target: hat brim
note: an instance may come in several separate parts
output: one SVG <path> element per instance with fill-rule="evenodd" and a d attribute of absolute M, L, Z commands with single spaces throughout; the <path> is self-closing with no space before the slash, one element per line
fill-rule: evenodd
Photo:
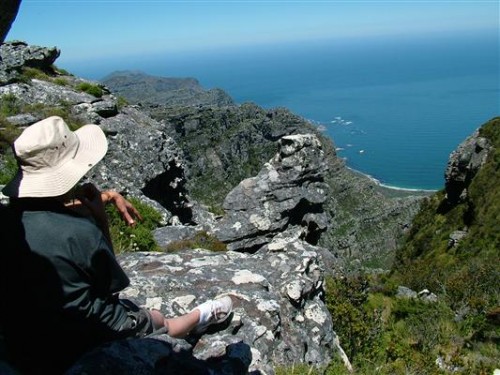
<path fill-rule="evenodd" d="M 77 136 L 79 140 L 79 146 L 74 156 L 65 163 L 51 169 L 45 169 L 39 173 L 27 173 L 19 169 L 16 175 L 2 190 L 3 194 L 10 197 L 49 197 L 62 195 L 69 191 L 85 174 L 105 156 L 108 146 L 106 137 L 99 125 L 87 124 L 78 129 L 74 132 Z"/>

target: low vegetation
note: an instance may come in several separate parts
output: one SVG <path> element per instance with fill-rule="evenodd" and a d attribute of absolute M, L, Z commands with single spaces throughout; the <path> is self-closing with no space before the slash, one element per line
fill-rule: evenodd
<path fill-rule="evenodd" d="M 212 251 L 226 251 L 227 248 L 225 244 L 204 231 L 200 231 L 194 234 L 192 238 L 176 241 L 164 247 L 160 247 L 155 240 L 152 231 L 160 226 L 162 217 L 160 213 L 152 207 L 131 196 L 129 200 L 138 210 L 142 216 L 143 220 L 137 222 L 135 226 L 131 227 L 126 225 L 114 205 L 110 204 L 106 208 L 109 219 L 110 231 L 116 254 L 117 253 L 139 251 L 150 251 L 173 252 L 181 250 L 201 248 Z"/>
<path fill-rule="evenodd" d="M 226 244 L 220 241 L 216 238 L 204 231 L 198 231 L 192 238 L 176 241 L 166 246 L 162 250 L 166 252 L 173 252 L 181 250 L 190 249 L 196 249 L 200 248 L 217 252 L 227 250 Z"/>
<path fill-rule="evenodd" d="M 85 92 L 98 98 L 102 97 L 104 93 L 104 91 L 101 85 L 89 83 L 90 82 L 83 82 L 79 84 L 76 87 L 77 90 Z"/>
<path fill-rule="evenodd" d="M 328 280 L 326 302 L 334 320 L 334 327 L 346 352 L 358 374 L 432 374 L 458 373 L 463 374 L 492 374 L 499 362 L 500 320 L 500 269 L 499 265 L 500 233 L 498 226 L 500 219 L 500 118 L 496 118 L 481 126 L 480 135 L 489 139 L 494 147 L 486 162 L 469 186 L 467 199 L 453 206 L 447 205 L 444 190 L 427 198 L 413 222 L 411 230 L 397 254 L 394 268 L 386 275 L 354 275 Z M 437 296 L 437 301 L 430 302 L 417 298 L 396 297 L 396 285 L 403 285 L 417 291 L 428 289 Z M 465 230 L 469 234 L 455 246 L 450 246 L 449 237 L 454 230 Z M 323 374 L 332 374 L 331 369 L 325 369 Z"/>
<path fill-rule="evenodd" d="M 152 233 L 153 230 L 159 227 L 162 218 L 160 213 L 150 206 L 131 196 L 129 200 L 141 214 L 143 220 L 137 222 L 135 226 L 128 226 L 123 220 L 115 206 L 112 204 L 107 205 L 106 207 L 112 240 L 116 254 L 129 251 L 160 251 L 161 249 L 157 244 Z"/>

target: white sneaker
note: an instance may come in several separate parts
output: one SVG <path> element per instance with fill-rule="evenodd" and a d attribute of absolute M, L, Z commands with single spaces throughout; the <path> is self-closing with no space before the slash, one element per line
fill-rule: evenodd
<path fill-rule="evenodd" d="M 207 301 L 196 307 L 192 310 L 196 309 L 200 310 L 200 320 L 197 326 L 193 329 L 192 334 L 201 334 L 207 330 L 209 326 L 222 323 L 229 317 L 232 311 L 232 299 L 228 296 L 224 296 L 219 298 Z"/>

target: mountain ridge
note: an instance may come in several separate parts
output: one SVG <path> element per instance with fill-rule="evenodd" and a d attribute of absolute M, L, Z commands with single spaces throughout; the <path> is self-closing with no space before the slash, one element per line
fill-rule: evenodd
<path fill-rule="evenodd" d="M 116 94 L 124 97 L 127 101 L 138 104 L 139 103 L 149 105 L 159 104 L 169 106 L 174 106 L 178 105 L 187 106 L 201 106 L 212 105 L 221 106 L 234 104 L 232 98 L 220 89 L 214 89 L 206 90 L 200 85 L 198 80 L 191 77 L 181 78 L 152 76 L 140 71 L 116 71 L 107 75 L 99 80 Z"/>

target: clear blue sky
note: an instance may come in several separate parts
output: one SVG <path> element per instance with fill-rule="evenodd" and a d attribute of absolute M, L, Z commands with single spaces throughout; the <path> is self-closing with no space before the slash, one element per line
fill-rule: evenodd
<path fill-rule="evenodd" d="M 55 46 L 62 50 L 57 65 L 87 59 L 97 54 L 102 58 L 128 56 L 132 54 L 146 54 L 154 52 L 172 52 L 177 53 L 268 43 L 298 41 L 327 38 L 343 38 L 385 35 L 400 35 L 430 33 L 450 33 L 486 29 L 499 29 L 499 0 L 440 0 L 363 0 L 224 0 L 216 1 L 200 0 L 23 0 L 18 15 L 6 40 L 22 40 L 34 45 Z"/>

